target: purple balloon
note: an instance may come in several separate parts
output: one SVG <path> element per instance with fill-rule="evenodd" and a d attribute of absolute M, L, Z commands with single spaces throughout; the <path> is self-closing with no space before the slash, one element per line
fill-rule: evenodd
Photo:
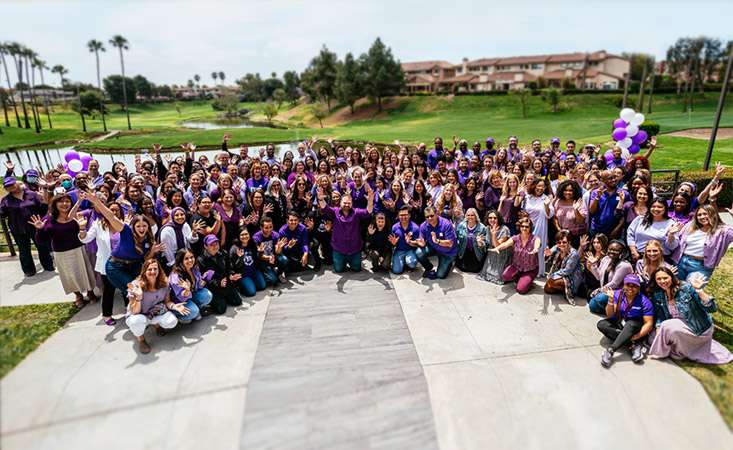
<path fill-rule="evenodd" d="M 67 162 L 68 162 L 74 159 L 79 159 L 79 154 L 77 151 L 73 150 L 69 150 L 64 156 L 64 160 Z"/>
<path fill-rule="evenodd" d="M 609 149 L 605 152 L 604 156 L 607 162 L 610 162 L 612 159 L 613 161 L 613 151 Z"/>
<path fill-rule="evenodd" d="M 619 128 L 623 128 L 625 129 L 628 125 L 628 123 L 622 119 L 620 118 L 618 119 L 616 119 L 613 123 L 613 128 L 615 129 Z"/>
<path fill-rule="evenodd" d="M 86 154 L 82 154 L 80 157 L 81 162 L 82 160 L 83 165 L 83 169 L 84 171 L 88 170 L 89 162 L 93 159 L 91 155 Z"/>
<path fill-rule="evenodd" d="M 619 141 L 625 139 L 627 136 L 627 132 L 625 128 L 617 128 L 613 130 L 612 136 L 615 141 Z"/>
<path fill-rule="evenodd" d="M 632 140 L 633 144 L 640 145 L 646 141 L 648 137 L 647 133 L 643 130 L 639 130 L 639 131 L 636 135 L 632 137 Z"/>
<path fill-rule="evenodd" d="M 628 149 L 631 154 L 637 154 L 640 150 L 640 149 L 639 145 L 635 144 L 633 144 Z"/>

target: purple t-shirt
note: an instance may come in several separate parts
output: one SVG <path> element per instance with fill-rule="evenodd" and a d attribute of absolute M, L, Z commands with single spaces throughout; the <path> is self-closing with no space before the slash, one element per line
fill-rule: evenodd
<path fill-rule="evenodd" d="M 420 229 L 414 222 L 410 221 L 407 227 L 407 229 L 403 229 L 400 223 L 395 223 L 392 227 L 392 233 L 398 238 L 398 242 L 395 248 L 395 251 L 405 251 L 414 250 L 417 248 L 410 245 L 406 242 L 406 234 L 412 233 L 411 239 L 416 239 L 420 233 Z"/>
<path fill-rule="evenodd" d="M 438 217 L 438 223 L 434 227 L 426 220 L 420 227 L 420 235 L 433 250 L 440 255 L 449 256 L 456 256 L 458 252 L 458 247 L 454 227 L 451 221 L 442 217 Z M 435 232 L 437 240 L 450 240 L 452 245 L 450 247 L 446 247 L 439 245 L 432 240 L 431 232 Z"/>
<path fill-rule="evenodd" d="M 654 313 L 654 308 L 652 302 L 643 294 L 640 292 L 630 304 L 627 303 L 627 299 L 622 290 L 620 289 L 614 292 L 613 302 L 619 305 L 618 310 L 621 318 L 625 320 L 632 319 L 638 319 L 644 317 L 653 317 Z"/>

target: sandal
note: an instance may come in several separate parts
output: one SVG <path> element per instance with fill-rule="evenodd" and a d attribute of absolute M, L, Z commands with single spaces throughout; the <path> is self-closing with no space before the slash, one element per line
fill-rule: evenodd
<path fill-rule="evenodd" d="M 99 297 L 92 293 L 88 293 L 87 296 L 87 302 L 95 303 L 99 301 Z"/>
<path fill-rule="evenodd" d="M 161 337 L 166 335 L 167 333 L 167 331 L 161 327 L 157 327 L 156 330 L 156 334 Z"/>
<path fill-rule="evenodd" d="M 78 309 L 82 309 L 85 305 L 86 307 L 86 303 L 83 298 L 76 298 L 75 302 L 74 300 L 74 306 Z"/>
<path fill-rule="evenodd" d="M 140 341 L 139 342 L 139 350 L 141 354 L 146 354 L 150 353 L 151 349 L 150 345 L 144 340 Z"/>

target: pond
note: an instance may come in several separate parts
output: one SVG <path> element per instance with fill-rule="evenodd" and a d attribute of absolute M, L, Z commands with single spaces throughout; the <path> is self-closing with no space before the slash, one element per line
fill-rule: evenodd
<path fill-rule="evenodd" d="M 46 171 L 64 161 L 64 154 L 75 147 L 62 147 L 60 148 L 18 150 L 13 152 L 5 153 L 4 158 L 12 161 L 16 167 L 15 175 L 20 175 L 30 168 L 41 168 Z M 136 155 L 141 155 L 143 161 L 153 157 L 145 150 L 138 152 L 107 154 L 109 153 L 92 153 L 93 157 L 99 162 L 101 172 L 111 170 L 113 164 L 118 161 L 123 161 L 128 168 L 134 167 L 134 159 Z M 286 151 L 290 151 L 297 155 L 297 143 L 275 144 L 275 155 L 281 159 Z M 213 161 L 215 155 L 222 150 L 196 150 L 195 156 L 206 155 L 209 161 Z M 260 150 L 266 147 L 262 145 L 249 146 L 249 156 L 258 155 Z M 162 156 L 169 154 L 173 157 L 180 156 L 182 152 L 176 151 L 174 152 L 164 152 Z M 233 153 L 238 153 L 239 147 L 230 149 Z"/>
<path fill-rule="evenodd" d="M 238 128 L 251 128 L 262 126 L 243 119 L 232 119 L 230 120 L 198 121 L 192 120 L 180 122 L 180 125 L 185 128 L 211 130 L 215 129 Z"/>

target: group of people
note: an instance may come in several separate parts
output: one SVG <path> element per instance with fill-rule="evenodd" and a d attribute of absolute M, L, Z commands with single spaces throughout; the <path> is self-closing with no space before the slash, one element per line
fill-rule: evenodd
<path fill-rule="evenodd" d="M 279 157 L 272 143 L 253 156 L 245 145 L 231 152 L 227 135 L 212 162 L 188 143 L 175 159 L 155 145 L 149 159 L 136 158 L 134 168 L 118 162 L 103 174 L 94 159 L 87 170 L 71 176 L 61 168 L 42 173 L 31 168 L 19 180 L 8 160 L 0 213 L 7 218 L 26 277 L 37 272 L 30 248 L 34 243 L 44 271 L 57 270 L 65 293 L 75 293 L 78 308 L 101 297 L 103 322 L 114 326 L 113 307 L 115 292 L 120 291 L 126 305 L 125 323 L 137 338 L 142 354 L 151 351 L 144 332 L 152 325 L 158 334 L 210 314 L 221 314 L 262 290 L 286 282 L 289 274 L 332 266 L 335 272 L 360 271 L 366 258 L 373 271 L 397 274 L 422 268 L 422 276 L 431 280 L 448 278 L 455 268 L 493 284 L 513 283 L 518 294 L 530 293 L 539 279 L 546 294 L 561 296 L 574 306 L 578 297 L 587 297 L 590 312 L 602 316 L 597 327 L 610 342 L 601 356 L 602 365 L 611 366 L 616 352 L 627 348 L 637 363 L 647 355 L 688 359 L 722 365 L 733 360 L 731 353 L 712 338 L 715 301 L 704 288 L 733 239 L 733 229 L 721 221 L 716 200 L 723 189 L 721 165 L 706 187 L 683 181 L 668 200 L 655 194 L 649 162 L 657 142 L 652 137 L 644 155 L 626 155 L 617 147 L 607 159 L 600 148 L 552 138 L 547 147 L 538 139 L 523 147 L 514 135 L 502 146 L 492 138 L 471 144 L 455 137 L 449 147 L 437 136 L 430 151 L 424 143 L 413 150 L 397 142 L 380 150 L 370 143 L 361 148 L 308 140 Z"/>

